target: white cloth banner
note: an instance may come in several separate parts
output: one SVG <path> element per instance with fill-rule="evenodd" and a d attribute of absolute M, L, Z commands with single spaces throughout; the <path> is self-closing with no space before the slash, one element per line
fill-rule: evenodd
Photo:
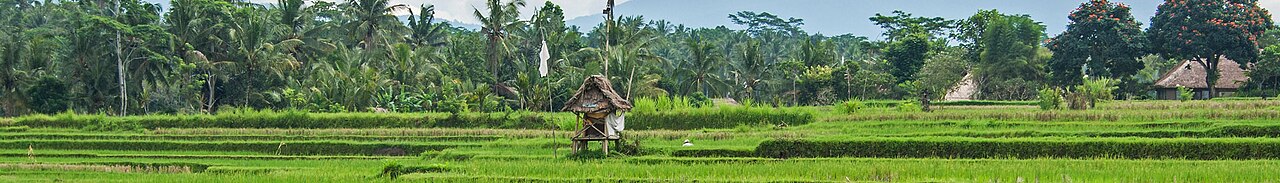
<path fill-rule="evenodd" d="M 625 114 L 620 112 L 616 112 L 606 117 L 605 121 L 609 127 L 608 131 L 609 135 L 618 135 L 618 132 L 624 131 L 625 123 Z"/>
<path fill-rule="evenodd" d="M 542 43 L 541 50 L 539 54 L 540 61 L 539 70 L 540 76 L 545 77 L 547 76 L 549 72 L 549 68 L 548 61 L 550 57 L 549 49 L 545 40 L 543 40 Z"/>

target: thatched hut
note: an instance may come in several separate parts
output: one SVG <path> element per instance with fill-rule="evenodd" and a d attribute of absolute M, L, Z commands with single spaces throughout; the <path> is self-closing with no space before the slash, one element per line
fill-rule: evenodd
<path fill-rule="evenodd" d="M 591 141 L 602 141 L 602 150 L 607 153 L 609 141 L 617 141 L 621 139 L 620 132 L 624 130 L 625 122 L 624 113 L 632 108 L 631 103 L 616 93 L 613 89 L 610 82 L 605 76 L 594 75 L 587 78 L 577 91 L 564 106 L 563 111 L 573 112 L 578 118 L 582 127 L 576 131 L 573 139 L 573 151 L 586 150 L 586 144 Z"/>
<path fill-rule="evenodd" d="M 1179 95 L 1177 88 L 1180 86 L 1186 87 L 1192 90 L 1194 99 L 1206 99 L 1209 95 L 1209 89 L 1205 81 L 1207 74 L 1206 69 L 1198 63 L 1190 61 L 1183 61 L 1167 72 L 1158 80 L 1153 84 L 1159 99 L 1168 100 L 1177 100 Z M 1249 79 L 1245 72 L 1236 61 L 1223 58 L 1219 63 L 1218 68 L 1220 76 L 1215 85 L 1216 93 L 1214 96 L 1231 96 Z"/>

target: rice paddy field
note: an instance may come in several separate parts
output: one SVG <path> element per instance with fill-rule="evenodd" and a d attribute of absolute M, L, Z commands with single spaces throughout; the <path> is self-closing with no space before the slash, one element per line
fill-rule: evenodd
<path fill-rule="evenodd" d="M 891 107 L 869 107 L 850 112 L 838 112 L 830 107 L 787 108 L 813 117 L 807 122 L 779 125 L 770 121 L 744 121 L 735 126 L 690 129 L 651 124 L 639 115 L 628 118 L 628 126 L 647 126 L 645 130 L 625 130 L 626 143 L 607 156 L 593 143 L 592 151 L 570 155 L 570 131 L 532 125 L 496 123 L 492 125 L 434 125 L 386 122 L 390 120 L 442 117 L 449 114 L 349 114 L 380 121 L 386 125 L 344 125 L 276 128 L 271 125 L 235 125 L 236 121 L 223 122 L 231 125 L 168 125 L 149 122 L 129 123 L 166 117 L 93 117 L 90 125 L 66 125 L 82 118 L 67 116 L 0 118 L 0 182 L 1280 182 L 1280 100 L 1235 100 L 1231 101 L 1113 101 L 1085 111 L 1057 110 L 1046 111 L 1018 103 L 991 105 L 946 105 L 934 112 L 902 112 Z M 574 119 L 565 113 L 525 113 L 520 116 L 540 116 L 552 123 Z M 345 114 L 316 114 L 303 119 L 324 120 Z M 121 123 L 139 128 L 102 128 L 104 123 Z M 695 146 L 681 146 L 686 138 Z"/>

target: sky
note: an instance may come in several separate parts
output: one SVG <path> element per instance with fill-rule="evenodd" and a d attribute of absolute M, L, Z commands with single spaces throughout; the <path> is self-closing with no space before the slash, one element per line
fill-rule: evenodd
<path fill-rule="evenodd" d="M 902 10 L 918 16 L 941 17 L 952 19 L 963 19 L 983 9 L 996 9 L 1007 14 L 1027 14 L 1046 25 L 1048 34 L 1055 35 L 1065 30 L 1068 14 L 1086 0 L 614 0 L 617 4 L 616 16 L 642 16 L 649 20 L 661 19 L 692 27 L 706 27 L 727 26 L 733 28 L 744 28 L 732 24 L 727 17 L 731 12 L 746 11 L 769 12 L 780 16 L 804 19 L 806 24 L 802 28 L 811 33 L 819 33 L 828 35 L 853 34 L 878 39 L 883 31 L 867 19 L 877 13 L 887 14 L 895 10 Z M 458 24 L 473 24 L 460 26 L 474 28 L 478 21 L 472 15 L 476 8 L 483 10 L 485 0 L 389 0 L 393 4 L 403 4 L 411 6 L 416 11 L 421 4 L 436 5 L 436 17 Z M 564 9 L 567 23 L 589 29 L 600 23 L 604 19 L 601 13 L 607 0 L 549 0 Z M 1162 0 L 1111 0 L 1131 5 L 1134 16 L 1141 22 L 1147 23 Z M 548 0 L 527 0 L 527 6 L 521 8 L 522 17 L 529 17 Z M 1270 10 L 1280 10 L 1280 0 L 1260 0 L 1259 5 Z M 259 3 L 273 3 L 275 0 L 250 0 Z M 167 0 L 146 0 L 161 3 L 167 7 Z M 1279 21 L 1280 16 L 1272 16 Z"/>

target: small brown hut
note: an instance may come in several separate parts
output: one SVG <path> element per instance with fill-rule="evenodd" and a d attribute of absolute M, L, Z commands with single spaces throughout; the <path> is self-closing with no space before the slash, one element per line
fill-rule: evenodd
<path fill-rule="evenodd" d="M 572 148 L 575 153 L 587 149 L 587 144 L 591 141 L 601 141 L 602 149 L 607 155 L 609 141 L 617 142 L 621 138 L 620 132 L 624 129 L 624 113 L 632 108 L 631 103 L 617 94 L 613 89 L 610 82 L 606 77 L 599 75 L 589 76 L 566 104 L 562 111 L 569 111 L 575 113 L 581 123 L 582 128 L 576 131 L 572 139 Z"/>
<path fill-rule="evenodd" d="M 1205 81 L 1207 74 L 1206 69 L 1198 63 L 1190 61 L 1183 61 L 1159 78 L 1154 84 L 1155 89 L 1159 99 L 1166 100 L 1177 100 L 1179 95 L 1177 89 L 1180 85 L 1192 90 L 1194 99 L 1206 99 L 1209 95 L 1209 89 Z M 1218 68 L 1220 76 L 1215 85 L 1216 93 L 1214 96 L 1228 97 L 1233 95 L 1243 84 L 1249 78 L 1245 73 L 1246 71 L 1235 61 L 1224 58 L 1219 62 Z"/>

